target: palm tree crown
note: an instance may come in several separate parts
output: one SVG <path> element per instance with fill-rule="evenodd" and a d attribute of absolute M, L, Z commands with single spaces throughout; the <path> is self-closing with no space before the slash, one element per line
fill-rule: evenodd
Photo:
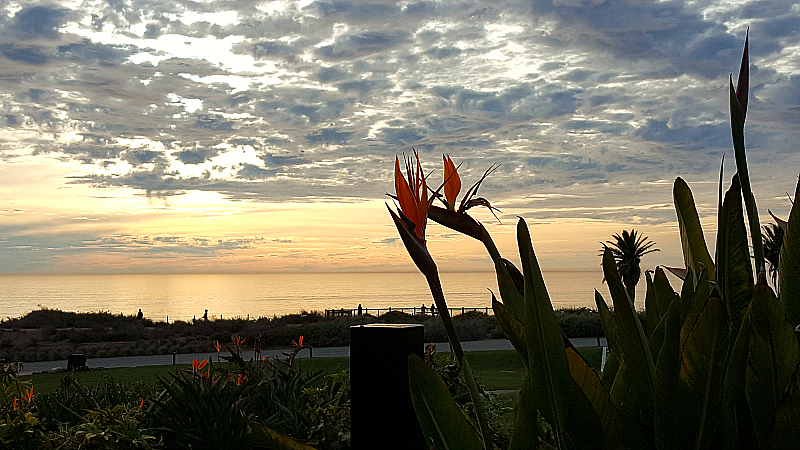
<path fill-rule="evenodd" d="M 622 234 L 613 234 L 614 241 L 610 240 L 602 243 L 603 247 L 602 252 L 607 248 L 611 251 L 615 259 L 617 269 L 621 279 L 627 290 L 631 300 L 634 301 L 635 287 L 641 276 L 640 262 L 642 255 L 660 250 L 652 247 L 656 244 L 648 239 L 648 237 L 639 234 L 634 228 L 630 232 L 623 230 Z"/>
<path fill-rule="evenodd" d="M 773 281 L 773 285 L 777 286 L 777 282 L 779 273 L 779 259 L 781 248 L 784 238 L 784 230 L 779 225 L 771 224 L 770 225 L 764 226 L 762 235 L 764 256 L 769 266 L 769 270 L 768 271 Z"/>

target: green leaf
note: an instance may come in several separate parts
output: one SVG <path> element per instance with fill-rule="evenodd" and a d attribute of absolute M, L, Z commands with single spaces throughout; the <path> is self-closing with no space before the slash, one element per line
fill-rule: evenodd
<path fill-rule="evenodd" d="M 525 305 L 524 302 L 524 279 L 517 268 L 510 262 L 502 258 L 495 262 L 495 267 L 500 294 L 504 304 L 517 320 L 521 322 L 524 320 Z"/>
<path fill-rule="evenodd" d="M 647 330 L 648 337 L 651 337 L 655 329 L 662 317 L 663 313 L 659 308 L 659 305 L 656 298 L 652 276 L 649 271 L 645 273 L 646 286 L 645 301 L 645 306 Z"/>
<path fill-rule="evenodd" d="M 417 356 L 412 353 L 408 361 L 409 380 L 412 402 L 426 440 L 440 450 L 482 450 L 483 446 L 476 430 L 469 422 L 450 394 L 447 387 L 437 373 L 429 367 Z"/>
<path fill-rule="evenodd" d="M 631 394 L 625 405 L 626 409 L 633 419 L 637 421 L 637 425 L 648 440 L 652 438 L 653 414 L 653 387 L 655 367 L 647 340 L 637 314 L 628 298 L 627 292 L 623 286 L 616 269 L 614 258 L 610 250 L 606 249 L 603 255 L 603 271 L 614 305 L 614 316 L 622 350 L 622 354 L 631 385 Z"/>
<path fill-rule="evenodd" d="M 734 152 L 738 175 L 749 221 L 755 263 L 758 274 L 764 270 L 764 264 L 763 247 L 761 237 L 761 229 L 755 200 L 751 188 L 745 150 L 744 135 L 745 111 L 738 99 L 731 78 L 730 83 L 730 100 L 731 126 Z"/>
<path fill-rule="evenodd" d="M 569 369 L 561 332 L 556 319 L 532 245 L 530 235 L 524 220 L 520 218 L 517 229 L 517 236 L 524 277 L 525 307 L 524 329 L 527 342 L 528 366 L 534 385 L 535 400 L 540 412 L 553 428 L 560 445 L 565 442 L 566 408 L 565 400 L 568 393 Z"/>
<path fill-rule="evenodd" d="M 585 428 L 583 432 L 586 437 L 581 442 L 581 448 L 592 448 L 598 446 L 604 448 L 648 448 L 647 443 L 624 412 L 618 409 L 613 405 L 608 391 L 597 374 L 570 342 L 566 349 L 571 376 L 584 397 L 590 403 L 591 414 L 570 414 L 571 418 L 580 426 L 582 422 Z M 602 442 L 597 442 L 592 439 L 602 435 Z M 592 428 L 596 426 L 600 426 L 600 431 Z"/>
<path fill-rule="evenodd" d="M 677 178 L 674 183 L 673 192 L 674 202 L 678 218 L 682 246 L 685 264 L 687 268 L 691 268 L 695 274 L 700 274 L 701 267 L 708 271 L 710 279 L 715 280 L 715 267 L 708 251 L 699 218 L 691 191 L 683 179 Z"/>
<path fill-rule="evenodd" d="M 800 204 L 796 200 L 792 207 L 783 244 L 780 251 L 779 268 L 780 299 L 786 312 L 787 319 L 792 326 L 800 325 Z M 798 182 L 795 193 L 795 199 L 799 198 L 800 188 L 800 182 Z"/>
<path fill-rule="evenodd" d="M 725 366 L 729 344 L 728 326 L 722 301 L 717 295 L 708 296 L 705 305 L 695 323 L 685 322 L 683 328 L 691 327 L 681 351 L 678 392 L 678 403 L 681 407 L 679 416 L 679 434 L 682 448 L 706 449 L 711 447 L 713 437 L 717 427 L 722 399 L 722 384 L 725 372 Z"/>
<path fill-rule="evenodd" d="M 666 313 L 673 301 L 677 299 L 676 305 L 680 305 L 680 299 L 671 286 L 663 269 L 658 267 L 651 282 L 648 283 L 648 295 L 653 296 L 653 302 L 660 313 L 660 319 L 657 323 L 654 328 L 650 328 L 649 311 L 647 315 L 648 320 L 649 340 L 649 345 L 653 359 L 657 362 L 658 354 L 661 349 L 663 341 Z"/>
<path fill-rule="evenodd" d="M 678 391 L 680 360 L 680 332 L 681 326 L 679 301 L 675 300 L 668 309 L 664 319 L 664 340 L 656 363 L 655 382 L 654 411 L 655 441 L 657 449 L 678 449 L 680 432 L 678 421 L 681 410 L 678 400 Z"/>
<path fill-rule="evenodd" d="M 612 402 L 617 406 L 621 405 L 627 396 L 630 389 L 630 380 L 625 366 L 623 349 L 617 329 L 616 320 L 607 305 L 601 294 L 595 290 L 595 300 L 609 348 L 611 351 L 611 356 L 616 362 L 616 369 L 603 373 L 603 380 L 604 384 L 610 387 Z"/>
<path fill-rule="evenodd" d="M 725 440 L 725 448 L 730 450 L 756 448 L 757 444 L 754 440 L 752 422 L 745 395 L 745 376 L 749 352 L 750 330 L 750 319 L 749 308 L 747 308 L 739 328 L 738 334 L 729 354 L 723 390 L 722 421 Z"/>
<path fill-rule="evenodd" d="M 765 443 L 770 429 L 772 419 L 779 403 L 790 382 L 800 357 L 797 340 L 791 326 L 785 321 L 783 312 L 773 291 L 764 284 L 756 284 L 750 309 L 750 320 L 751 326 L 748 364 L 746 371 L 746 394 L 752 417 L 756 435 L 761 443 Z"/>
<path fill-rule="evenodd" d="M 249 421 L 249 425 L 253 431 L 254 437 L 257 442 L 255 449 L 272 450 L 315 450 L 314 447 L 309 446 L 298 441 L 292 438 L 279 433 L 257 422 Z"/>
<path fill-rule="evenodd" d="M 504 304 L 497 301 L 492 293 L 492 305 L 495 316 L 501 328 L 506 336 L 520 355 L 527 367 L 528 359 L 527 349 L 524 326 L 509 310 Z"/>
<path fill-rule="evenodd" d="M 630 369 L 637 372 L 634 384 L 647 390 L 651 395 L 654 369 L 654 365 L 647 340 L 638 317 L 627 297 L 627 292 L 622 284 L 615 266 L 615 262 L 611 250 L 605 250 L 603 257 L 603 271 L 614 305 L 614 316 L 619 337 L 619 344 L 621 348 L 624 360 Z"/>
<path fill-rule="evenodd" d="M 685 317 L 682 318 L 683 322 L 681 333 L 681 338 L 680 347 L 683 349 L 691 331 L 700 317 L 704 309 L 709 298 L 713 295 L 719 296 L 718 292 L 713 290 L 713 285 L 708 281 L 707 274 L 704 270 L 698 277 L 697 282 L 691 295 L 687 295 L 691 300 L 686 311 Z M 690 284 L 686 280 L 684 284 Z M 686 307 L 686 302 L 682 304 Z M 727 327 L 727 323 L 724 325 Z"/>
<path fill-rule="evenodd" d="M 541 426 L 538 410 L 536 406 L 533 382 L 530 373 L 529 373 L 523 382 L 523 385 L 520 391 L 514 413 L 514 424 L 509 444 L 509 450 L 524 450 L 535 449 L 540 437 L 544 435 Z"/>
<path fill-rule="evenodd" d="M 789 387 L 778 405 L 774 418 L 772 431 L 769 437 L 773 448 L 780 449 L 784 449 L 796 447 L 800 441 L 800 412 L 800 385 L 798 382 L 798 373 L 800 365 L 795 370 Z"/>
<path fill-rule="evenodd" d="M 728 315 L 732 320 L 734 337 L 738 332 L 738 328 L 743 316 L 752 296 L 753 282 L 753 272 L 749 253 L 748 238 L 741 203 L 740 188 L 738 176 L 734 176 L 730 188 L 725 195 L 722 209 L 719 215 L 719 221 L 717 239 L 717 280 Z"/>

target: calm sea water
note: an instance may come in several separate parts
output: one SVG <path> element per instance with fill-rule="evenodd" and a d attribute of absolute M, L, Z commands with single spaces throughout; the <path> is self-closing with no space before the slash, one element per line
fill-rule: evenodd
<path fill-rule="evenodd" d="M 0 275 L 0 318 L 17 317 L 40 307 L 70 311 L 106 311 L 131 315 L 142 309 L 146 317 L 156 320 L 188 320 L 195 316 L 199 318 L 207 308 L 211 317 L 273 317 L 296 312 L 340 308 L 356 308 L 360 303 L 364 308 L 419 307 L 424 303 L 429 306 L 433 301 L 423 276 L 418 273 L 309 273 L 305 274 L 253 274 L 185 275 L 163 274 L 129 275 Z M 598 289 L 610 301 L 602 281 L 602 272 L 550 272 L 543 275 L 555 308 L 585 306 L 594 308 L 594 289 Z M 497 293 L 495 273 L 441 273 L 441 280 L 450 307 L 491 307 L 490 290 Z"/>

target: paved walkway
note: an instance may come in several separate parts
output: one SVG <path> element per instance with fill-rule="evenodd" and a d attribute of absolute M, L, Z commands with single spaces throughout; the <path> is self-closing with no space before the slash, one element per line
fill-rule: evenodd
<path fill-rule="evenodd" d="M 87 359 L 87 366 L 92 369 L 101 368 L 134 367 L 150 365 L 190 364 L 194 358 L 205 359 L 216 355 L 213 351 L 202 353 L 176 354 L 120 357 L 94 358 Z M 502 339 L 494 340 L 470 341 L 462 342 L 463 350 L 470 351 L 509 350 L 514 349 L 509 340 Z M 350 346 L 342 346 L 340 347 L 327 347 L 313 348 L 310 352 L 306 350 L 301 351 L 298 357 L 350 357 Z M 21 374 L 25 375 L 37 372 L 64 369 L 67 365 L 67 360 L 57 360 L 42 362 L 31 362 L 25 363 Z M 570 340 L 578 347 L 606 346 L 606 338 L 574 338 Z M 285 358 L 282 352 L 290 349 L 261 351 L 263 355 L 268 355 L 272 358 Z M 435 344 L 438 352 L 450 352 L 449 342 Z M 243 353 L 246 359 L 252 357 L 251 353 L 247 351 Z M 227 356 L 227 351 L 220 354 Z"/>

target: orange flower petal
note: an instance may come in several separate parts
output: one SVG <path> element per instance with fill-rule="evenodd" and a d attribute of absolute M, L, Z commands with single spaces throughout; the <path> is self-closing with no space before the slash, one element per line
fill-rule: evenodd
<path fill-rule="evenodd" d="M 402 172 L 400 166 L 398 157 L 396 157 L 395 172 L 395 188 L 400 208 L 403 213 L 410 221 L 414 223 L 415 228 L 419 228 L 418 224 L 420 223 L 416 199 L 414 192 Z"/>
<path fill-rule="evenodd" d="M 459 175 L 455 166 L 451 159 L 448 155 L 443 155 L 444 163 L 444 193 L 448 209 L 454 210 L 456 204 L 457 196 L 461 188 L 461 181 Z"/>

